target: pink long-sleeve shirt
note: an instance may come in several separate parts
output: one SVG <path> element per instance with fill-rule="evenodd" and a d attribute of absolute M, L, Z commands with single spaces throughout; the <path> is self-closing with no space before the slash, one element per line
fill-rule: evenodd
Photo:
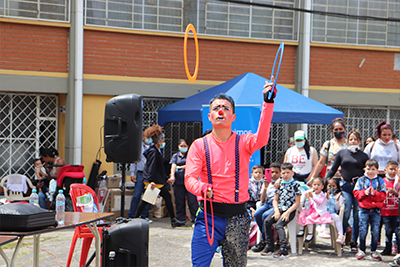
<path fill-rule="evenodd" d="M 212 178 L 213 194 L 213 202 L 226 203 L 235 203 L 235 143 L 236 135 L 234 132 L 229 139 L 223 143 L 216 140 L 212 134 L 206 136 L 209 146 Z M 240 166 L 239 183 L 239 201 L 236 203 L 243 203 L 249 200 L 248 188 L 249 184 L 249 161 L 252 154 L 264 146 L 268 143 L 269 136 L 274 104 L 264 102 L 263 105 L 259 123 L 257 133 L 253 134 L 246 134 L 241 136 L 239 143 Z M 199 197 L 199 201 L 203 199 L 201 191 L 204 185 L 208 183 L 206 160 L 204 145 L 202 137 L 193 142 L 188 152 L 185 176 L 185 185 L 188 191 Z"/>

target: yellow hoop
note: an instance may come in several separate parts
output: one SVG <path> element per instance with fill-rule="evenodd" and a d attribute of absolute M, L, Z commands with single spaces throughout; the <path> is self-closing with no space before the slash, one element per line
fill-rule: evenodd
<path fill-rule="evenodd" d="M 196 32 L 195 28 L 192 24 L 188 24 L 185 32 L 184 41 L 184 57 L 185 69 L 188 80 L 192 83 L 194 83 L 197 78 L 198 73 L 199 59 L 199 52 L 198 41 Z M 187 43 L 188 35 L 191 30 L 192 32 L 194 37 L 196 49 L 196 63 L 194 75 L 192 77 L 189 71 L 187 59 Z"/>

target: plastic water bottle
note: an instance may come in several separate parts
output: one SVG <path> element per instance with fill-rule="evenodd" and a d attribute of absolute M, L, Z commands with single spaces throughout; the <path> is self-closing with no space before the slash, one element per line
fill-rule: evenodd
<path fill-rule="evenodd" d="M 59 190 L 56 199 L 56 221 L 57 221 L 59 225 L 64 225 L 65 217 L 65 197 L 63 194 L 63 190 Z"/>
<path fill-rule="evenodd" d="M 335 202 L 335 198 L 333 194 L 330 194 L 330 195 L 327 205 L 327 211 L 331 214 L 336 213 L 335 204 L 336 200 Z"/>
<path fill-rule="evenodd" d="M 39 198 L 38 197 L 37 190 L 35 189 L 33 189 L 31 194 L 29 198 L 29 202 L 32 206 L 33 205 L 39 206 L 38 203 Z"/>
<path fill-rule="evenodd" d="M 106 175 L 102 177 L 100 183 L 98 191 L 99 201 L 99 203 L 102 203 L 104 199 L 105 195 L 107 191 L 107 177 Z"/>

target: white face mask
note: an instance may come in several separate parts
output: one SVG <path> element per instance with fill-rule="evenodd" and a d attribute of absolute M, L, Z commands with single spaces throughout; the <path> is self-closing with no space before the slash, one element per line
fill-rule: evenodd
<path fill-rule="evenodd" d="M 396 176 L 392 178 L 393 177 L 390 177 L 388 173 L 386 173 L 386 177 L 390 180 L 395 180 L 397 178 L 397 174 Z"/>
<path fill-rule="evenodd" d="M 359 151 L 359 146 L 357 145 L 351 145 L 353 146 L 349 146 L 348 149 L 349 150 L 353 153 L 357 152 L 358 149 Z"/>

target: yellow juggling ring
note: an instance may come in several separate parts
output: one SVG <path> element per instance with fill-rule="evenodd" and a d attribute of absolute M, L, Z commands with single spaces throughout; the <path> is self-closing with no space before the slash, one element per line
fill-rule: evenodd
<path fill-rule="evenodd" d="M 184 39 L 184 57 L 185 69 L 188 80 L 192 83 L 194 83 L 196 79 L 198 74 L 199 58 L 199 52 L 198 41 L 196 32 L 195 28 L 192 24 L 188 24 L 186 28 Z M 191 76 L 188 66 L 187 57 L 187 43 L 188 35 L 191 30 L 192 32 L 194 37 L 196 49 L 196 62 L 195 71 L 193 76 Z"/>

